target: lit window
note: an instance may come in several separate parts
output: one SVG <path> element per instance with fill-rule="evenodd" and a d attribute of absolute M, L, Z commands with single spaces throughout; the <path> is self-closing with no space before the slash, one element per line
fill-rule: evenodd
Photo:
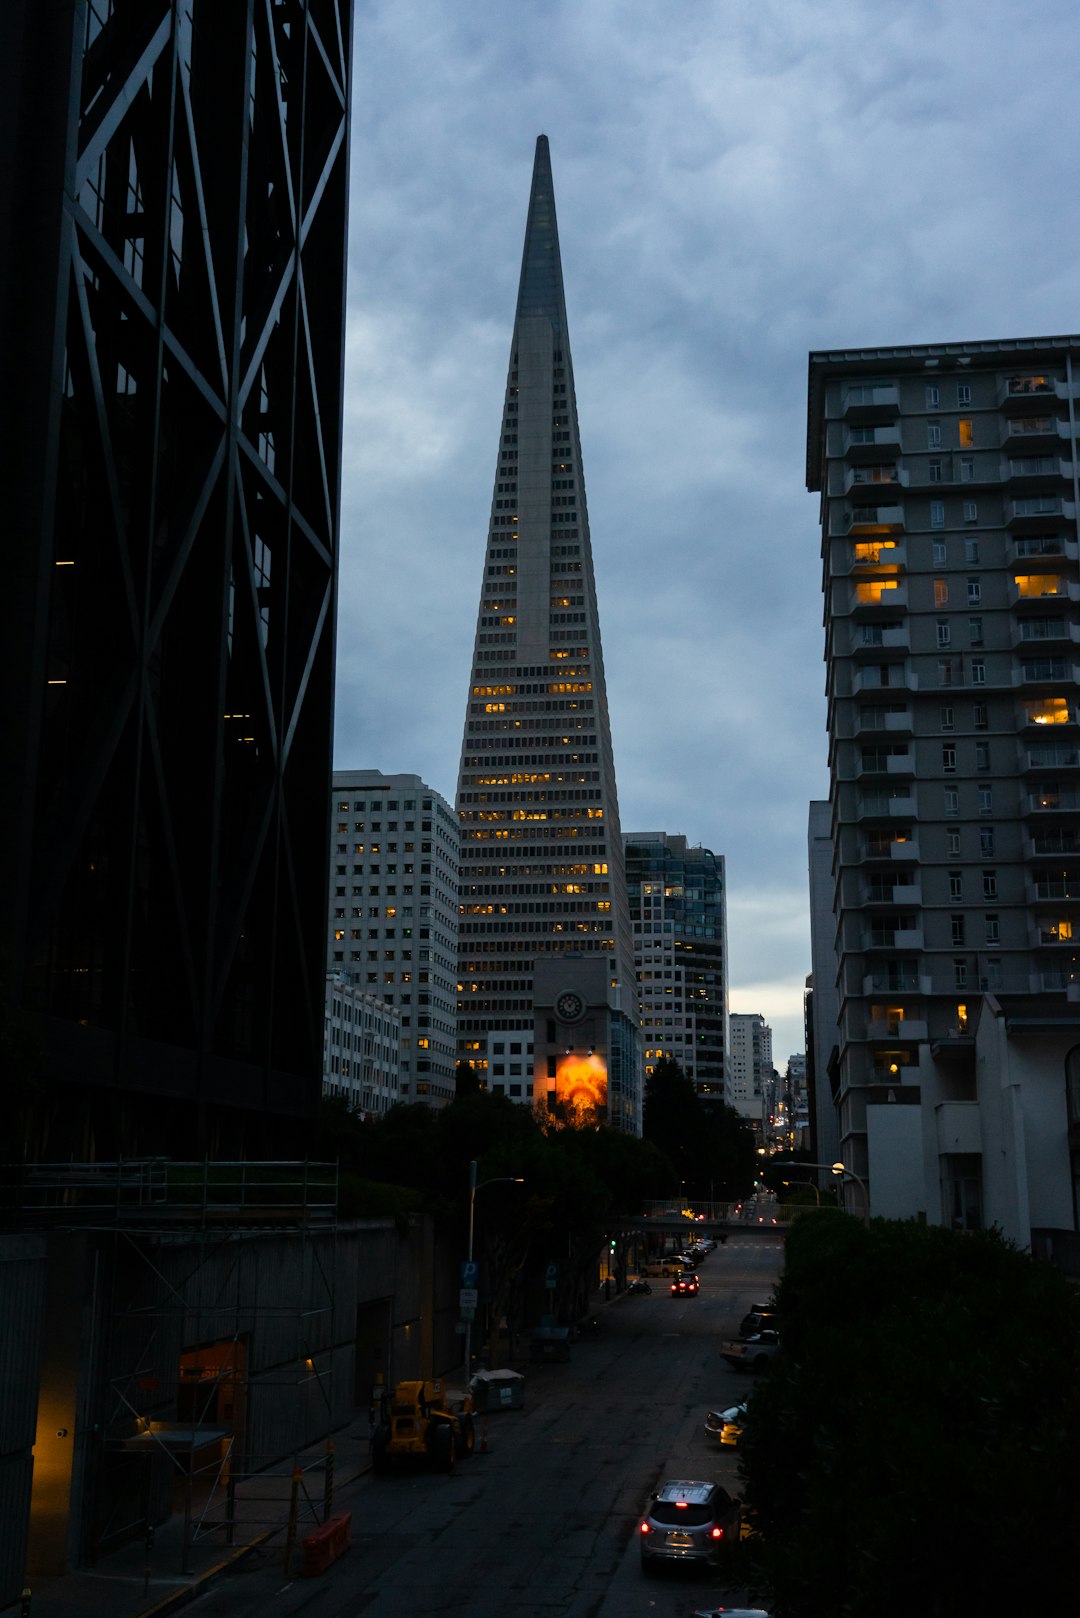
<path fill-rule="evenodd" d="M 949 596 L 948 584 L 947 580 L 937 577 L 934 581 L 934 604 L 938 607 L 942 607 L 948 604 Z"/>
<path fill-rule="evenodd" d="M 959 421 L 959 442 L 962 447 L 973 447 L 973 424 L 971 418 L 961 418 Z"/>

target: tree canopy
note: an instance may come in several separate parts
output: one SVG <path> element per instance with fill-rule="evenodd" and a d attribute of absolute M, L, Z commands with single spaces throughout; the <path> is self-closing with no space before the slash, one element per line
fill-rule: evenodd
<path fill-rule="evenodd" d="M 752 1133 L 746 1121 L 737 1112 L 720 1101 L 703 1101 L 677 1061 L 661 1057 L 646 1083 L 643 1110 L 643 1136 L 672 1162 L 676 1178 L 692 1197 L 721 1201 L 739 1200 L 750 1191 L 755 1175 L 756 1159 Z"/>
<path fill-rule="evenodd" d="M 1080 1502 L 1075 1459 L 1080 1443 L 1080 1296 L 1057 1270 L 1023 1255 L 995 1234 L 967 1234 L 902 1222 L 874 1221 L 869 1228 L 846 1215 L 804 1216 L 790 1230 L 778 1298 L 785 1354 L 753 1397 L 750 1426 L 740 1451 L 747 1500 L 757 1516 L 762 1574 L 779 1618 L 905 1618 L 914 1611 L 936 1618 L 961 1612 L 1052 1610 L 1073 1585 Z"/>

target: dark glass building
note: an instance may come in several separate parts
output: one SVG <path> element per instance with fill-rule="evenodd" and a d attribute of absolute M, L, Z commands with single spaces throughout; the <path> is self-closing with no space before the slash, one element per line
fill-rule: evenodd
<path fill-rule="evenodd" d="M 664 1057 L 677 1061 L 701 1097 L 731 1102 L 727 1078 L 727 964 L 725 859 L 702 847 L 689 847 L 685 837 L 663 833 L 625 833 L 624 838 L 628 899 L 632 918 L 646 1074 Z"/>
<path fill-rule="evenodd" d="M 213 0 L 8 0 L 0 81 L 0 311 L 3 318 L 7 529 L 0 575 L 0 705 L 5 765 L 0 793 L 5 1021 L 15 1036 L 30 1151 L 51 1156 L 276 1150 L 276 1124 L 313 1108 L 320 1078 L 342 397 L 351 0 L 244 6 Z"/>

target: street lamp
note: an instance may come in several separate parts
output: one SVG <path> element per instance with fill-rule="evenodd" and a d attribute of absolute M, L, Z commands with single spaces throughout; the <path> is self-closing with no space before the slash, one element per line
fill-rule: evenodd
<path fill-rule="evenodd" d="M 805 1186 L 814 1190 L 816 1202 L 816 1206 L 821 1207 L 821 1200 L 820 1191 L 815 1182 L 809 1181 L 795 1181 L 783 1180 L 781 1183 L 785 1186 Z"/>
<path fill-rule="evenodd" d="M 864 1225 L 869 1223 L 869 1198 L 867 1184 L 856 1172 L 842 1162 L 838 1161 L 830 1164 L 802 1162 L 797 1160 L 776 1160 L 778 1166 L 801 1167 L 828 1171 L 839 1177 L 844 1176 L 849 1177 L 858 1183 L 862 1192 L 864 1205 L 863 1218 Z"/>
<path fill-rule="evenodd" d="M 496 1177 L 477 1184 L 477 1161 L 471 1159 L 469 1169 L 469 1207 L 467 1261 L 471 1269 L 474 1247 L 475 1205 L 477 1192 L 494 1183 L 524 1183 L 523 1177 Z M 471 1379 L 471 1357 L 472 1319 L 467 1319 L 465 1323 L 465 1366 L 466 1384 Z"/>

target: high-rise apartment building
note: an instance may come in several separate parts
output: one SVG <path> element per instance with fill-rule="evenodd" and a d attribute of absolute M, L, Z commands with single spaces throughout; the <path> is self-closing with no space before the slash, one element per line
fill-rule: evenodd
<path fill-rule="evenodd" d="M 772 1030 L 761 1014 L 731 1013 L 729 1019 L 731 1105 L 754 1126 L 761 1139 L 767 1134 L 768 1111 L 772 1096 L 773 1080 Z"/>
<path fill-rule="evenodd" d="M 398 1011 L 400 1021 L 398 1080 L 400 1100 L 443 1106 L 455 1097 L 457 996 L 456 959 L 458 922 L 459 828 L 450 804 L 415 774 L 385 775 L 377 770 L 334 771 L 330 819 L 330 891 L 327 954 L 328 970 Z M 365 1069 L 374 1080 L 374 1060 Z"/>
<path fill-rule="evenodd" d="M 486 1074 L 492 1043 L 533 1045 L 532 1095 L 543 1104 L 563 1100 L 605 1109 L 611 1122 L 628 1131 L 640 1128 L 640 1069 L 633 956 L 581 450 L 548 144 L 543 135 L 537 141 L 517 306 L 508 370 L 457 794 L 462 837 L 459 1054 Z"/>
<path fill-rule="evenodd" d="M 0 945 L 10 1017 L 28 1020 L 40 1038 L 42 1107 L 29 1149 L 58 1158 L 216 1151 L 280 1156 L 319 1097 L 323 1024 L 326 831 L 323 786 L 330 773 L 344 326 L 351 0 L 297 0 L 288 6 L 8 0 L 0 75 L 0 299 L 4 347 L 5 542 L 0 563 L 0 889 Z"/>
<path fill-rule="evenodd" d="M 1068 1053 L 1080 1038 L 1080 766 L 1078 509 L 1080 336 L 814 353 L 809 360 L 808 488 L 820 492 L 831 774 L 832 913 L 827 920 L 838 992 L 837 1035 L 817 1029 L 818 1057 L 835 1044 L 831 1078 L 842 1158 L 868 1186 L 872 1211 L 970 1227 L 993 1220 L 1026 1246 L 1041 1232 L 1074 1231 L 1080 1172 L 1080 1088 Z"/>
<path fill-rule="evenodd" d="M 701 847 L 689 847 L 686 837 L 664 833 L 624 833 L 627 887 L 639 988 L 639 1009 L 646 1076 L 663 1056 L 677 1061 L 701 1097 L 725 1101 L 727 1034 L 727 969 L 725 864 L 723 856 Z"/>

